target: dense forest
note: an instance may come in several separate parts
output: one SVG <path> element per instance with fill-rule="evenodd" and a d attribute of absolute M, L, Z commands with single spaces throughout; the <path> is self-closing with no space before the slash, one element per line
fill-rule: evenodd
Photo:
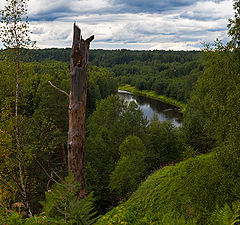
<path fill-rule="evenodd" d="M 235 16 L 229 21 L 228 33 L 232 40 L 225 44 L 218 40 L 211 46 L 207 45 L 202 52 L 196 51 L 172 51 L 90 50 L 87 84 L 86 156 L 87 197 L 79 198 L 77 192 L 80 184 L 76 182 L 73 175 L 68 169 L 68 150 L 67 152 L 69 98 L 63 93 L 70 93 L 70 61 L 71 49 L 32 49 L 35 44 L 29 39 L 25 4 L 19 6 L 20 10 L 8 12 L 8 6 L 2 11 L 1 21 L 6 24 L 0 36 L 6 48 L 0 52 L 0 223 L 5 224 L 145 224 L 179 225 L 184 224 L 217 225 L 239 224 L 240 212 L 240 142 L 240 72 L 239 68 L 240 56 L 239 47 L 240 35 L 240 1 L 234 0 Z M 153 91 L 158 95 L 162 95 L 187 104 L 184 114 L 184 121 L 182 127 L 176 127 L 168 121 L 160 122 L 154 117 L 148 122 L 143 113 L 134 102 L 127 104 L 117 96 L 118 86 L 128 84 L 139 90 Z M 25 34 L 24 40 L 20 34 L 18 42 L 10 41 L 14 32 L 7 25 L 12 12 L 12 16 L 26 26 L 19 26 L 17 31 Z M 19 2 L 9 1 L 10 6 Z"/>
<path fill-rule="evenodd" d="M 168 96 L 177 100 L 185 102 L 189 99 L 190 94 L 197 79 L 202 73 L 204 66 L 203 62 L 201 60 L 201 51 L 166 51 L 162 50 L 144 51 L 136 51 L 123 49 L 121 50 L 104 50 L 98 49 L 96 50 L 90 50 L 89 57 L 89 65 L 107 68 L 111 71 L 118 80 L 120 85 L 123 84 L 129 84 L 136 87 L 140 90 L 153 90 L 158 94 Z M 29 59 L 36 62 L 57 61 L 69 63 L 70 59 L 71 49 L 38 49 L 40 50 L 30 51 L 29 55 Z"/>

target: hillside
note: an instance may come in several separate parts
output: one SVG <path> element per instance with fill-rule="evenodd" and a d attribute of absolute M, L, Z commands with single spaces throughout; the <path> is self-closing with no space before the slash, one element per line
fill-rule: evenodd
<path fill-rule="evenodd" d="M 164 225 L 169 224 L 175 225 L 180 224 L 232 224 L 239 214 L 235 214 L 227 205 L 232 206 L 231 202 L 238 194 L 238 187 L 240 183 L 239 177 L 234 175 L 220 164 L 215 154 L 211 153 L 187 160 L 173 166 L 167 166 L 148 177 L 146 181 L 142 183 L 136 192 L 126 202 L 121 204 L 105 215 L 95 223 L 100 225 L 111 224 L 160 224 Z M 220 207 L 225 207 L 226 211 L 214 212 Z"/>

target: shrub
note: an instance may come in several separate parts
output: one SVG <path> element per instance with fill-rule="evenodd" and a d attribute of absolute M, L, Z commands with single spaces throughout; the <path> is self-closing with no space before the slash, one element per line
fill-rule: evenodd
<path fill-rule="evenodd" d="M 116 165 L 116 166 L 110 177 L 110 189 L 114 192 L 120 197 L 124 197 L 130 192 L 134 191 L 137 187 L 146 174 L 146 162 L 145 164 L 146 151 L 145 147 L 141 139 L 135 136 L 128 136 L 119 147 L 120 154 L 120 158 Z"/>
<path fill-rule="evenodd" d="M 66 178 L 64 183 L 60 184 L 54 184 L 51 189 L 45 193 L 46 199 L 45 201 L 41 202 L 45 216 L 52 218 L 59 222 L 65 222 L 71 224 L 90 224 L 94 222 L 95 218 L 94 219 L 95 212 L 93 212 L 94 204 L 93 198 L 91 193 L 87 198 L 81 199 L 77 199 L 77 191 L 79 187 L 79 184 L 74 182 L 72 175 Z"/>

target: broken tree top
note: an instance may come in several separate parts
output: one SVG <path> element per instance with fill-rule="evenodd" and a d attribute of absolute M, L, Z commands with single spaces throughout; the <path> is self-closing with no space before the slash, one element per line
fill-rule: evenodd
<path fill-rule="evenodd" d="M 72 50 L 71 58 L 73 61 L 72 65 L 75 66 L 81 67 L 85 66 L 81 63 L 84 63 L 82 57 L 84 55 L 88 56 L 87 55 L 87 53 L 89 49 L 90 42 L 94 39 L 94 35 L 90 36 L 88 39 L 84 40 L 82 37 L 81 33 L 81 29 L 74 23 L 73 35 L 73 39 Z M 85 63 L 87 62 L 86 58 L 85 60 L 84 59 Z"/>

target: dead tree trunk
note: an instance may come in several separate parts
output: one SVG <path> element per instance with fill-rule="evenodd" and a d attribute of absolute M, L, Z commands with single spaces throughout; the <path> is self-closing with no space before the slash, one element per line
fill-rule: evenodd
<path fill-rule="evenodd" d="M 81 31 L 74 22 L 74 29 L 73 42 L 71 56 L 71 71 L 70 76 L 71 88 L 69 98 L 69 121 L 68 144 L 68 170 L 73 173 L 75 180 L 80 183 L 80 187 L 78 195 L 81 199 L 87 195 L 86 180 L 86 166 L 85 149 L 86 127 L 86 109 L 87 87 L 87 78 L 88 56 L 90 42 L 95 38 L 92 36 L 86 40 L 82 39 Z"/>

